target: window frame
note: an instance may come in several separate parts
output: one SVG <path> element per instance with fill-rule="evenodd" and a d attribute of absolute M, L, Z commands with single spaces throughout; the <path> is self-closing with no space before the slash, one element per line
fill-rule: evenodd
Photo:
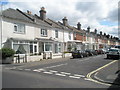
<path fill-rule="evenodd" d="M 52 43 L 48 42 L 45 42 L 44 45 L 44 52 L 48 52 L 52 52 L 52 46 L 53 48 Z M 51 46 L 51 49 L 48 51 L 46 49 L 46 45 Z"/>
<path fill-rule="evenodd" d="M 55 38 L 58 38 L 59 37 L 58 30 L 55 30 Z"/>
<path fill-rule="evenodd" d="M 71 33 L 70 31 L 68 35 L 69 39 L 70 41 L 72 39 L 71 34 Z"/>
<path fill-rule="evenodd" d="M 61 53 L 61 50 L 62 50 L 62 44 L 61 43 L 55 43 L 54 45 L 57 45 L 57 47 L 55 46 L 55 50 L 54 49 L 55 53 Z M 56 50 L 56 49 L 58 49 Z M 57 52 L 56 52 L 57 51 Z"/>
<path fill-rule="evenodd" d="M 41 36 L 43 37 L 47 37 L 48 35 L 47 29 L 41 29 Z"/>
<path fill-rule="evenodd" d="M 25 24 L 18 23 L 14 23 L 14 33 L 23 34 L 27 33 L 26 32 Z M 22 28 L 22 29 L 21 30 L 21 28 Z"/>

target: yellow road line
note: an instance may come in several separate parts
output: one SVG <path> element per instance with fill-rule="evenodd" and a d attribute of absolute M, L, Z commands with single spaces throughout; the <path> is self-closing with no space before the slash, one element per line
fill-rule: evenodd
<path fill-rule="evenodd" d="M 100 82 L 91 78 L 91 75 L 100 70 L 118 61 L 116 60 L 115 60 L 111 62 L 95 70 L 89 73 L 88 73 L 86 77 L 91 81 L 101 84 L 109 86 L 112 84 L 108 84 L 106 83 Z"/>

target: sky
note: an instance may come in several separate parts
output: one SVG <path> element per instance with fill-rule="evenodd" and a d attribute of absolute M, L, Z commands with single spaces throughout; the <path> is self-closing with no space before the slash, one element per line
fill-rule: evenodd
<path fill-rule="evenodd" d="M 3 6 L 3 9 L 12 8 L 16 9 L 17 8 L 25 12 L 28 10 L 32 12 L 32 14 L 35 14 L 40 15 L 39 12 L 41 8 L 41 7 L 45 7 L 45 8 L 47 12 L 46 14 L 48 19 L 49 18 L 52 19 L 56 21 L 61 21 L 62 23 L 62 19 L 65 17 L 67 17 L 69 25 L 74 26 L 76 27 L 78 22 L 80 22 L 82 26 L 81 25 L 82 29 L 87 29 L 88 25 L 89 26 L 91 27 L 91 31 L 94 31 L 94 29 L 97 29 L 99 34 L 100 31 L 102 31 L 104 35 L 104 33 L 112 35 L 116 37 L 118 37 L 118 12 L 119 4 L 118 6 L 119 0 L 0 0 L 0 1 L 5 2 Z"/>

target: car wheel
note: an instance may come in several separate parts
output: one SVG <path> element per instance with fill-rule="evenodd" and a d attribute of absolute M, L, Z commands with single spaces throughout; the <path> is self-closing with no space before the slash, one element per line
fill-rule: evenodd
<path fill-rule="evenodd" d="M 110 58 L 107 54 L 107 59 L 109 59 Z"/>
<path fill-rule="evenodd" d="M 73 58 L 76 58 L 74 55 Z"/>
<path fill-rule="evenodd" d="M 83 55 L 81 55 L 81 58 L 83 58 Z"/>

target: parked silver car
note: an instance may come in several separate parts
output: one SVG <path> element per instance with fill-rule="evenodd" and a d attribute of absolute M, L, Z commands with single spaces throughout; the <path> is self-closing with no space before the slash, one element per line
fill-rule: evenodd
<path fill-rule="evenodd" d="M 108 59 L 110 58 L 114 58 L 117 59 L 115 58 L 120 59 L 120 49 L 114 48 L 109 49 L 109 52 L 107 53 L 107 57 Z"/>

